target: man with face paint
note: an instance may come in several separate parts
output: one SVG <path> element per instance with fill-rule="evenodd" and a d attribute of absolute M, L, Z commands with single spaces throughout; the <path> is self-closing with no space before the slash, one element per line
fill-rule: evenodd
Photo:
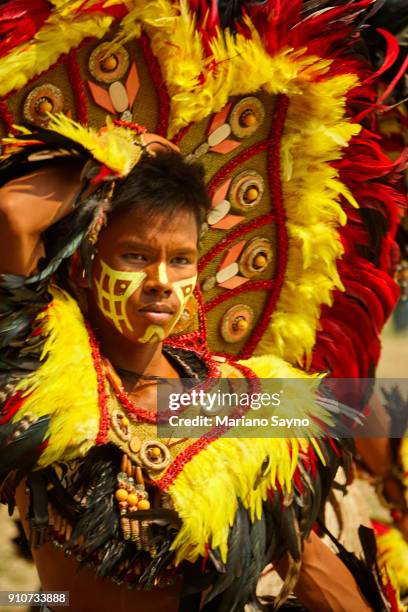
<path fill-rule="evenodd" d="M 75 285 L 85 291 L 87 315 L 94 329 L 98 329 L 98 337 L 104 353 L 125 377 L 132 378 L 132 373 L 137 376 L 178 377 L 177 371 L 162 350 L 162 343 L 171 334 L 193 294 L 197 279 L 198 248 L 200 221 L 209 205 L 208 196 L 202 181 L 201 169 L 197 165 L 187 164 L 179 153 L 172 148 L 154 143 L 157 153 L 142 160 L 123 183 L 116 183 L 112 199 L 112 209 L 108 214 L 108 223 L 100 232 L 92 254 L 91 272 L 87 276 L 75 265 L 70 273 Z M 161 201 L 161 194 L 167 192 L 166 201 Z M 148 177 L 152 173 L 150 194 Z M 172 186 L 171 172 L 175 173 Z M 183 183 L 177 176 L 177 171 L 183 179 Z"/>
<path fill-rule="evenodd" d="M 163 342 L 175 327 L 193 293 L 197 278 L 198 240 L 201 222 L 209 205 L 201 167 L 186 163 L 173 146 L 156 136 L 144 135 L 144 144 L 154 139 L 155 143 L 125 181 L 116 181 L 109 211 L 91 249 L 82 259 L 78 251 L 71 258 L 64 281 L 78 300 L 98 340 L 105 363 L 119 375 L 130 399 L 153 413 L 156 409 L 156 378 L 179 378 L 183 373 L 181 358 L 175 359 L 163 351 Z M 61 223 L 72 213 L 74 200 L 83 179 L 84 161 L 65 159 L 62 163 L 56 158 L 5 184 L 1 191 L 1 217 L 8 222 L 7 239 L 1 246 L 2 273 L 31 276 L 36 273 L 41 258 L 46 256 L 42 233 L 48 225 Z M 136 595 L 106 579 L 102 581 L 85 568 L 78 579 L 75 573 L 77 564 L 60 555 L 49 543 L 33 550 L 43 589 L 69 590 L 71 595 L 70 610 L 125 610 L 136 603 L 148 611 L 177 610 L 179 605 L 180 579 L 170 580 L 171 584 L 149 594 L 141 592 Z M 16 490 L 16 501 L 29 538 L 30 528 L 26 520 L 29 504 L 23 483 Z M 26 224 L 17 228 L 10 216 Z"/>
<path fill-rule="evenodd" d="M 156 136 L 143 135 L 144 154 L 125 177 L 94 186 L 95 172 L 82 154 L 60 160 L 57 154 L 41 164 L 28 164 L 23 175 L 12 166 L 0 190 L 0 254 L 3 296 L 17 295 L 29 323 L 13 316 L 20 323 L 12 344 L 20 352 L 21 329 L 30 340 L 25 349 L 27 371 L 16 375 L 3 411 L 4 437 L 11 461 L 1 466 L 8 487 L 1 486 L 2 497 L 12 504 L 14 497 L 31 543 L 43 590 L 70 591 L 70 610 L 78 612 L 140 609 L 146 612 L 182 612 L 226 610 L 221 587 L 212 601 L 204 606 L 200 593 L 232 571 L 227 596 L 239 597 L 228 610 L 241 610 L 254 593 L 257 575 L 250 564 L 239 571 L 228 566 L 217 547 L 205 542 L 199 558 L 191 553 L 195 536 L 212 517 L 200 507 L 212 477 L 221 476 L 223 483 L 213 498 L 213 510 L 237 487 L 244 487 L 246 465 L 259 459 L 259 471 L 266 462 L 265 450 L 257 457 L 255 441 L 239 441 L 238 465 L 231 460 L 232 454 L 216 451 L 207 467 L 178 487 L 190 459 L 196 460 L 209 441 L 159 441 L 154 432 L 158 380 L 211 376 L 219 367 L 208 353 L 164 345 L 193 296 L 197 276 L 200 228 L 210 205 L 200 165 L 188 163 L 172 146 Z M 295 592 L 308 608 L 322 612 L 370 611 L 349 571 L 309 529 L 302 546 L 303 565 Z M 253 523 L 241 505 L 234 525 L 239 563 Z M 283 529 L 278 533 L 283 543 L 276 565 L 284 577 L 288 569 L 287 538 Z M 226 376 L 254 376 L 248 368 L 225 364 Z M 188 543 L 180 546 L 178 571 L 172 563 L 178 530 Z M 220 513 L 221 529 L 228 535 L 229 519 Z M 35 382 L 30 394 L 22 381 L 31 377 Z M 256 472 L 248 497 L 254 494 L 259 477 Z M 264 547 L 257 541 L 251 559 Z M 12 366 L 15 355 L 11 349 L 6 355 Z M 78 573 L 78 562 L 90 564 Z M 125 583 L 145 590 L 127 590 Z M 266 556 L 256 560 L 262 570 Z M 289 587 L 296 585 L 289 571 Z M 188 537 L 185 525 L 194 525 Z M 200 476 L 203 484 L 193 492 Z M 214 568 L 205 569 L 209 558 Z"/>

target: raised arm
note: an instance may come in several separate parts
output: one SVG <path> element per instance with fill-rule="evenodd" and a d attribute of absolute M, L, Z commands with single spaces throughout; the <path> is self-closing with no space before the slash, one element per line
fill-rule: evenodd
<path fill-rule="evenodd" d="M 71 211 L 74 198 L 79 189 L 80 181 L 80 175 L 84 161 L 65 159 L 64 161 L 54 162 L 19 178 L 13 179 L 0 188 L 0 274 L 10 274 L 29 275 L 35 272 L 39 258 L 43 255 L 42 232 Z"/>

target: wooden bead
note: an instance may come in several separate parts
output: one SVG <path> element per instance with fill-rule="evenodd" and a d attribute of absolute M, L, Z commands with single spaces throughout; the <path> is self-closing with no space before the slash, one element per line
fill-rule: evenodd
<path fill-rule="evenodd" d="M 125 453 L 122 457 L 121 466 L 121 471 L 125 473 L 127 473 L 127 470 L 128 458 L 126 454 Z"/>
<path fill-rule="evenodd" d="M 128 501 L 129 506 L 136 506 L 138 503 L 138 496 L 134 493 L 130 493 L 127 498 L 127 503 Z"/>
<path fill-rule="evenodd" d="M 133 469 L 132 464 L 127 454 L 125 453 L 122 457 L 121 467 L 121 471 L 125 473 L 128 477 L 132 475 L 132 471 Z"/>
<path fill-rule="evenodd" d="M 255 257 L 253 264 L 255 268 L 260 268 L 264 267 L 267 263 L 267 259 L 265 256 L 265 255 L 260 254 Z"/>
<path fill-rule="evenodd" d="M 144 485 L 144 480 L 142 470 L 140 466 L 136 466 L 135 471 L 135 478 L 137 483 L 141 485 Z"/>
<path fill-rule="evenodd" d="M 118 60 L 116 56 L 114 55 L 110 55 L 110 56 L 103 60 L 102 60 L 100 65 L 103 71 L 106 72 L 110 72 L 116 69 L 118 65 Z"/>
<path fill-rule="evenodd" d="M 46 99 L 41 101 L 38 105 L 38 113 L 44 115 L 48 112 L 52 112 L 53 108 L 53 106 L 50 100 Z"/>
<path fill-rule="evenodd" d="M 122 502 L 127 500 L 128 498 L 128 492 L 124 489 L 117 489 L 115 492 L 115 497 L 117 501 Z"/>
<path fill-rule="evenodd" d="M 124 517 L 121 517 L 120 521 L 123 535 L 125 540 L 129 540 L 130 538 L 131 533 L 130 520 Z"/>
<path fill-rule="evenodd" d="M 146 510 L 150 509 L 150 503 L 147 499 L 143 499 L 139 501 L 138 506 L 138 510 Z"/>
<path fill-rule="evenodd" d="M 246 319 L 242 318 L 239 318 L 234 325 L 235 329 L 238 331 L 245 331 L 248 329 L 249 323 Z"/>
<path fill-rule="evenodd" d="M 240 123 L 241 125 L 246 127 L 250 127 L 256 124 L 257 123 L 257 119 L 255 115 L 252 111 L 248 111 L 242 114 L 240 118 Z"/>
<path fill-rule="evenodd" d="M 259 194 L 259 190 L 258 189 L 254 187 L 251 187 L 245 192 L 244 197 L 245 201 L 248 202 L 254 202 L 257 198 Z"/>
<path fill-rule="evenodd" d="M 139 539 L 140 535 L 140 528 L 139 521 L 132 519 L 131 522 L 131 537 L 132 541 L 136 541 Z"/>

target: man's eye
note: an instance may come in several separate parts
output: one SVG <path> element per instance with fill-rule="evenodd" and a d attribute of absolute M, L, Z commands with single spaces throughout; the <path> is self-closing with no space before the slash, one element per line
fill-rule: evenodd
<path fill-rule="evenodd" d="M 192 263 L 191 259 L 186 257 L 183 257 L 179 256 L 181 257 L 176 257 L 172 258 L 171 262 L 173 265 L 173 263 L 177 265 L 188 265 Z"/>
<path fill-rule="evenodd" d="M 145 255 L 138 253 L 127 253 L 123 255 L 121 257 L 127 261 L 134 262 L 146 262 L 147 260 Z"/>

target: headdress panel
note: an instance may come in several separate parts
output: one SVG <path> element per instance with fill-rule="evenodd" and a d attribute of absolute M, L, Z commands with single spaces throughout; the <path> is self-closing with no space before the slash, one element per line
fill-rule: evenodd
<path fill-rule="evenodd" d="M 200 291 L 183 316 L 174 342 L 204 343 L 205 329 L 210 349 L 240 358 L 272 353 L 289 361 L 339 376 L 368 376 L 380 356 L 378 335 L 397 298 L 398 290 L 391 276 L 397 204 L 402 198 L 392 188 L 397 164 L 390 161 L 380 149 L 371 118 L 377 95 L 370 67 L 354 51 L 364 19 L 375 3 L 369 0 L 326 7 L 326 3 L 244 3 L 233 11 L 221 4 L 218 10 L 203 3 L 180 3 L 164 0 L 148 2 L 39 3 L 33 19 L 34 36 L 2 41 L 0 117 L 5 134 L 13 130 L 12 124 L 26 122 L 46 128 L 52 114 L 62 113 L 82 125 L 101 129 L 108 115 L 113 121 L 135 123 L 173 140 L 190 159 L 199 159 L 204 165 L 213 206 L 203 227 L 200 269 Z M 61 116 L 50 123 L 57 132 L 78 141 L 98 159 L 90 138 Z M 105 155 L 114 173 L 117 156 L 127 157 L 119 139 L 114 151 Z"/>

